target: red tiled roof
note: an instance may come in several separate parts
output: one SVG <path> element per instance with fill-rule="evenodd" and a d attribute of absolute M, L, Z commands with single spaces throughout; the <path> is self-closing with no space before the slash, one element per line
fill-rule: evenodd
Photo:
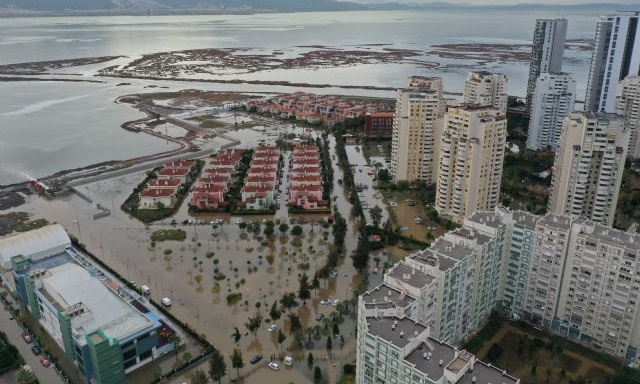
<path fill-rule="evenodd" d="M 158 176 L 185 176 L 189 173 L 189 169 L 171 169 L 163 168 L 158 172 Z"/>
<path fill-rule="evenodd" d="M 172 196 L 175 192 L 175 190 L 173 189 L 164 189 L 152 188 L 148 188 L 141 192 L 140 195 L 142 197 L 168 197 Z"/>
<path fill-rule="evenodd" d="M 147 184 L 148 187 L 172 187 L 176 188 L 182 184 L 182 181 L 178 179 L 157 179 L 157 178 L 149 181 Z"/>
<path fill-rule="evenodd" d="M 189 167 L 189 168 L 193 166 L 195 162 L 194 160 L 177 160 L 179 161 L 174 161 L 165 163 L 164 166 L 166 168 L 180 168 Z"/>

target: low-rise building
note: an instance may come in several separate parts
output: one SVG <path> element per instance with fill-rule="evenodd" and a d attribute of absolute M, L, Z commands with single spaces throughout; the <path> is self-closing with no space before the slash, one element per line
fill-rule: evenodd
<path fill-rule="evenodd" d="M 139 207 L 145 209 L 153 209 L 164 208 L 173 206 L 177 199 L 177 189 L 165 188 L 148 188 L 139 193 Z"/>
<path fill-rule="evenodd" d="M 365 115 L 365 135 L 369 137 L 378 137 L 391 138 L 393 133 L 393 128 L 394 112 L 378 112 L 376 113 L 369 113 Z"/>
<path fill-rule="evenodd" d="M 143 298 L 128 289 L 114 278 L 94 265 L 89 258 L 72 247 L 67 248 L 41 259 L 24 253 L 11 258 L 14 292 L 33 318 L 51 337 L 89 382 L 100 384 L 124 382 L 126 374 L 174 349 L 171 337 L 178 332 L 166 319 L 161 318 Z M 65 241 L 60 246 L 67 246 Z"/>

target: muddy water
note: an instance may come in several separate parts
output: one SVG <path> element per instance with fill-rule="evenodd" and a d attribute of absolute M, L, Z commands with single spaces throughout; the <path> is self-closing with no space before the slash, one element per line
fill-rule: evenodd
<path fill-rule="evenodd" d="M 112 215 L 95 221 L 92 217 L 97 211 L 96 207 L 74 195 L 50 201 L 33 196 L 20 209 L 28 211 L 35 217 L 43 217 L 61 224 L 95 254 L 127 279 L 150 286 L 154 300 L 170 297 L 173 303 L 171 310 L 175 315 L 203 334 L 226 354 L 230 354 L 235 346 L 230 337 L 234 327 L 238 327 L 244 335 L 238 344 L 244 354 L 247 367 L 240 371 L 241 375 L 247 375 L 247 382 L 256 381 L 263 377 L 263 368 L 255 373 L 248 361 L 253 354 L 280 355 L 284 353 L 276 341 L 276 332 L 269 333 L 264 324 L 255 336 L 244 334 L 247 319 L 259 311 L 267 319 L 269 307 L 285 292 L 297 292 L 299 274 L 305 269 L 310 276 L 325 262 L 328 244 L 332 242 L 331 231 L 313 223 L 321 218 L 317 215 L 296 215 L 295 219 L 304 218 L 303 236 L 297 240 L 292 236 L 275 236 L 269 239 L 240 230 L 236 222 L 246 218 L 218 215 L 224 219 L 224 225 L 214 230 L 211 225 L 177 225 L 188 233 L 185 242 L 167 241 L 151 246 L 150 237 L 154 230 L 172 227 L 168 221 L 149 226 L 129 217 L 118 208 L 144 175 L 139 173 L 78 187 L 96 202 L 112 210 Z M 336 276 L 322 283 L 321 289 L 313 293 L 310 301 L 296 309 L 305 327 L 316 324 L 315 316 L 320 313 L 329 317 L 334 307 L 320 304 L 321 299 L 336 298 L 342 300 L 351 297 L 358 280 L 348 256 L 339 267 Z M 299 378 L 312 378 L 305 361 L 304 366 L 294 365 L 290 379 L 286 369 L 267 373 L 287 376 L 287 381 L 305 382 Z M 345 340 L 345 350 L 352 343 L 356 320 L 348 316 L 340 328 Z M 332 193 L 337 196 L 335 207 L 347 217 L 351 207 L 339 187 Z M 288 349 L 294 340 L 284 317 L 275 322 L 288 335 L 283 348 Z M 347 239 L 347 255 L 355 248 L 354 223 L 351 219 Z M 325 335 L 310 348 L 318 356 L 326 356 Z M 242 300 L 230 307 L 226 302 L 226 295 L 236 292 L 242 293 Z M 189 217 L 185 204 L 174 217 L 179 224 Z M 324 372 L 340 371 L 328 360 L 318 362 Z M 287 352 L 301 361 L 305 358 L 307 352 L 295 348 Z M 216 283 L 214 276 L 216 267 L 225 277 Z M 344 361 L 351 361 L 356 355 L 345 351 Z M 343 177 L 338 169 L 334 169 L 336 180 Z M 260 221 L 264 217 L 249 217 Z M 334 375 L 329 382 L 336 382 Z M 212 216 L 197 218 L 204 220 Z M 340 344 L 334 339 L 334 346 Z M 253 136 L 260 139 L 254 131 Z"/>
<path fill-rule="evenodd" d="M 373 176 L 375 173 L 375 168 L 367 164 L 366 160 L 363 154 L 361 145 L 347 145 L 346 150 L 354 177 L 355 185 L 364 185 L 365 189 L 360 192 L 360 200 L 363 205 L 363 209 L 368 223 L 371 223 L 371 219 L 369 209 L 377 205 L 382 209 L 382 217 L 381 224 L 385 222 L 389 216 L 381 194 L 373 188 L 374 183 Z"/>

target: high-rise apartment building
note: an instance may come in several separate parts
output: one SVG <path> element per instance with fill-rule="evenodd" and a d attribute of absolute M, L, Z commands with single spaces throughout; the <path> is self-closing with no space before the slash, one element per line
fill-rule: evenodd
<path fill-rule="evenodd" d="M 543 73 L 554 72 L 561 72 L 565 41 L 568 21 L 565 19 L 538 19 L 535 26 L 530 67 L 527 88 L 527 107 L 531 109 L 532 105 L 532 100 L 536 85 L 537 78 Z"/>
<path fill-rule="evenodd" d="M 640 327 L 638 293 L 640 266 L 636 261 L 640 255 L 640 236 L 619 231 L 593 222 L 583 217 L 572 220 L 568 217 L 549 214 L 537 221 L 532 262 L 529 268 L 528 286 L 523 317 L 571 339 L 575 339 L 593 346 L 607 353 L 633 362 L 637 361 L 640 344 Z"/>
<path fill-rule="evenodd" d="M 430 183 L 435 182 L 435 173 L 437 165 L 437 148 L 436 148 L 438 133 L 446 106 L 443 96 L 443 86 L 441 78 L 431 78 L 416 76 L 409 78 L 407 88 L 397 90 L 396 110 L 393 123 L 392 144 L 392 156 L 391 173 L 394 181 L 404 180 L 411 181 L 421 180 Z"/>
<path fill-rule="evenodd" d="M 629 137 L 628 156 L 636 158 L 640 157 L 640 76 L 629 76 L 619 83 L 616 101 L 616 113 L 624 116 L 626 128 L 629 133 Z"/>
<path fill-rule="evenodd" d="M 502 115 L 506 115 L 507 104 L 508 100 L 507 87 L 508 82 L 506 76 L 502 74 L 481 71 L 479 72 L 470 72 L 466 78 L 463 98 L 465 104 L 475 104 L 481 106 L 492 106 L 498 109 Z"/>
<path fill-rule="evenodd" d="M 556 152 L 562 129 L 565 117 L 569 115 L 573 110 L 575 101 L 576 83 L 569 74 L 563 73 L 542 73 L 537 79 L 534 93 L 530 102 L 530 117 L 528 135 L 526 147 L 533 150 L 551 148 L 552 151 Z"/>
<path fill-rule="evenodd" d="M 586 113 L 572 113 L 566 119 L 554 162 L 554 167 L 548 211 L 552 213 L 586 217 L 598 223 L 612 226 L 619 192 L 629 139 L 628 133 L 624 128 L 624 119 L 616 114 Z"/>
<path fill-rule="evenodd" d="M 435 207 L 440 214 L 448 216 L 455 221 L 460 222 L 478 210 L 492 210 L 498 205 L 506 137 L 507 117 L 494 107 L 488 106 L 465 105 L 460 107 L 450 107 L 445 115 L 439 149 L 440 155 L 436 193 L 436 203 Z"/>
<path fill-rule="evenodd" d="M 640 277 L 640 235 L 616 230 L 583 217 L 549 214 L 542 216 L 499 208 L 492 212 L 478 211 L 465 221 L 462 227 L 451 231 L 434 241 L 431 246 L 410 256 L 387 271 L 382 284 L 360 296 L 358 307 L 358 369 L 368 368 L 367 379 L 375 378 L 376 372 L 387 372 L 402 365 L 405 360 L 415 363 L 411 356 L 426 339 L 440 340 L 440 344 L 455 346 L 468 339 L 486 320 L 492 310 L 499 310 L 514 319 L 524 319 L 565 337 L 579 341 L 635 364 L 640 360 Z M 383 349 L 381 345 L 407 345 L 416 340 L 409 348 L 403 350 Z M 430 371 L 429 378 L 438 383 L 442 373 L 432 376 Z M 420 351 L 426 353 L 435 353 L 431 346 Z M 388 366 L 377 369 L 390 361 L 398 361 Z M 398 352 L 389 360 L 389 351 Z"/>
<path fill-rule="evenodd" d="M 620 12 L 612 15 L 602 16 L 597 24 L 595 38 L 595 46 L 593 51 L 585 99 L 585 110 L 612 113 L 615 109 L 617 84 L 627 77 L 640 75 L 640 29 L 638 25 L 640 12 Z"/>

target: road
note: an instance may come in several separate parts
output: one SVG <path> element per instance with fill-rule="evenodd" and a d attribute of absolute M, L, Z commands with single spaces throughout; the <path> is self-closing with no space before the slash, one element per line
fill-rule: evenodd
<path fill-rule="evenodd" d="M 21 335 L 23 331 L 15 320 L 10 320 L 10 314 L 6 308 L 2 305 L 0 305 L 0 329 L 5 332 L 10 342 L 15 345 L 25 360 L 26 364 L 28 364 L 39 379 L 41 383 L 63 384 L 64 382 L 58 375 L 53 367 L 46 368 L 41 364 L 39 360 L 42 355 L 38 356 L 35 356 L 30 349 L 33 345 L 33 343 L 28 344 L 22 339 Z"/>

